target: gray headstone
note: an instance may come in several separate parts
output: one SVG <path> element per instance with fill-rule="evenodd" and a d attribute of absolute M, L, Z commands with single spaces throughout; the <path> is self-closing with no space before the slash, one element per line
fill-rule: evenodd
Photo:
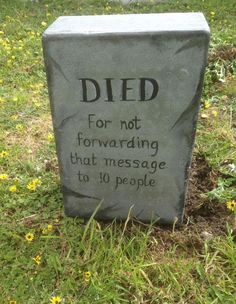
<path fill-rule="evenodd" d="M 209 39 L 209 28 L 202 13 L 170 13 L 162 14 L 59 17 L 43 34 L 43 44 L 52 113 L 66 215 L 89 218 L 102 199 L 103 201 L 96 215 L 97 219 L 125 219 L 130 209 L 132 215 L 143 221 L 160 219 L 161 222 L 171 223 L 177 220 L 182 221 L 186 189 L 202 86 Z"/>

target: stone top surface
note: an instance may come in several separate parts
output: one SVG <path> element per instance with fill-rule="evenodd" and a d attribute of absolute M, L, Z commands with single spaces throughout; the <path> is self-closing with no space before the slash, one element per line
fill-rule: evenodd
<path fill-rule="evenodd" d="M 168 32 L 204 32 L 209 34 L 210 30 L 203 14 L 201 13 L 161 13 L 159 14 L 138 14 L 116 15 L 85 16 L 61 16 L 50 26 L 47 29 L 44 33 L 44 37 L 51 35 L 77 35 L 122 34 L 132 34 L 151 32 L 155 33 Z"/>

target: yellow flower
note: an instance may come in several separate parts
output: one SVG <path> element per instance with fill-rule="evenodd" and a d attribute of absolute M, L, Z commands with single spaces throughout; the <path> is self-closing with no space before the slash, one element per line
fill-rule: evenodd
<path fill-rule="evenodd" d="M 32 190 L 30 191 L 34 191 L 37 187 L 41 185 L 41 181 L 37 178 L 35 179 L 34 179 L 30 182 L 27 184 L 27 189 Z"/>
<path fill-rule="evenodd" d="M 49 133 L 47 137 L 48 141 L 53 141 L 54 139 L 54 138 L 53 134 Z"/>
<path fill-rule="evenodd" d="M 36 185 L 31 182 L 27 184 L 27 189 L 32 190 L 30 191 L 34 191 L 36 189 Z"/>
<path fill-rule="evenodd" d="M 42 21 L 41 24 L 42 26 L 46 26 L 48 24 L 44 21 Z"/>
<path fill-rule="evenodd" d="M 36 107 L 40 107 L 40 103 L 38 102 L 34 102 L 34 104 Z"/>
<path fill-rule="evenodd" d="M 57 296 L 56 297 L 52 297 L 50 300 L 51 304 L 57 304 L 61 303 L 61 299 L 62 301 L 61 297 Z"/>
<path fill-rule="evenodd" d="M 18 124 L 15 126 L 16 130 L 20 131 L 24 129 L 24 126 L 22 124 Z"/>
<path fill-rule="evenodd" d="M 42 256 L 38 255 L 33 258 L 33 259 L 36 264 L 39 265 L 41 264 L 41 257 Z"/>
<path fill-rule="evenodd" d="M 34 235 L 32 233 L 28 233 L 25 235 L 25 239 L 29 242 L 32 242 L 34 238 Z"/>
<path fill-rule="evenodd" d="M 236 210 L 236 202 L 234 200 L 226 202 L 227 208 L 233 211 Z"/>
<path fill-rule="evenodd" d="M 42 183 L 40 179 L 37 178 L 32 181 L 36 186 L 42 185 L 40 184 Z"/>
<path fill-rule="evenodd" d="M 3 150 L 3 151 L 0 152 L 0 158 L 5 158 L 10 154 L 8 152 Z"/>
<path fill-rule="evenodd" d="M 18 303 L 14 300 L 12 300 L 8 303 L 11 304 L 16 304 Z"/>
<path fill-rule="evenodd" d="M 5 33 L 2 31 L 0 31 L 0 35 L 3 35 Z"/>
<path fill-rule="evenodd" d="M 43 228 L 42 230 L 42 234 L 46 235 L 47 234 L 53 230 L 53 225 L 50 224 L 46 227 L 48 228 Z"/>
<path fill-rule="evenodd" d="M 9 177 L 7 174 L 0 174 L 0 180 L 7 180 Z"/>
<path fill-rule="evenodd" d="M 9 191 L 13 193 L 14 193 L 18 190 L 17 189 L 16 185 L 13 185 L 9 187 Z"/>
<path fill-rule="evenodd" d="M 42 230 L 42 234 L 45 235 L 47 235 L 49 231 L 48 230 L 47 228 L 43 228 Z"/>
<path fill-rule="evenodd" d="M 0 80 L 0 84 L 3 84 L 3 80 L 1 78 Z"/>
<path fill-rule="evenodd" d="M 205 101 L 204 104 L 204 108 L 207 109 L 211 107 L 209 106 L 211 106 L 209 101 Z"/>
<path fill-rule="evenodd" d="M 14 102 L 18 101 L 18 97 L 14 97 L 13 100 Z"/>
<path fill-rule="evenodd" d="M 215 16 L 215 12 L 213 11 L 210 12 L 211 16 L 215 17 L 213 16 Z"/>
<path fill-rule="evenodd" d="M 47 227 L 47 229 L 49 232 L 53 230 L 53 225 L 49 224 Z"/>
<path fill-rule="evenodd" d="M 214 111 L 213 109 L 212 114 L 214 117 L 217 117 L 218 113 L 215 109 Z"/>
<path fill-rule="evenodd" d="M 17 120 L 18 116 L 16 115 L 12 115 L 10 118 L 13 120 Z"/>
<path fill-rule="evenodd" d="M 90 271 L 86 271 L 85 273 L 84 271 L 84 278 L 87 283 L 90 279 L 91 277 L 91 272 Z"/>

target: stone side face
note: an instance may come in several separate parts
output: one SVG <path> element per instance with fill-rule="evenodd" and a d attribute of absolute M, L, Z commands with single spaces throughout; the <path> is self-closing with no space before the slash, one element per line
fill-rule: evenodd
<path fill-rule="evenodd" d="M 78 33 L 74 28 L 66 33 L 66 26 L 61 34 L 60 22 L 44 33 L 43 44 L 52 113 L 66 215 L 89 218 L 101 201 L 101 205 L 95 217 L 99 219 L 125 219 L 130 209 L 132 215 L 145 222 L 159 219 L 164 223 L 172 223 L 176 220 L 182 221 L 189 166 L 190 166 L 200 99 L 206 62 L 209 37 L 209 31 L 205 23 L 197 21 L 196 30 L 180 29 L 166 30 L 162 27 L 146 32 L 136 31 L 134 25 L 131 31 L 119 30 L 119 25 L 114 25 L 115 31 L 103 32 L 97 18 L 96 24 L 97 33 L 80 27 L 77 19 Z M 158 23 L 159 14 L 151 16 Z"/>

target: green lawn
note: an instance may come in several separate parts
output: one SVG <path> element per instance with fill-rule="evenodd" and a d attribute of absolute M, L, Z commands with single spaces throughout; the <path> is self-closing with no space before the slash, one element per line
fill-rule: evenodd
<path fill-rule="evenodd" d="M 234 212 L 227 208 L 227 203 L 236 199 L 236 34 L 236 3 L 232 0 L 200 0 L 170 1 L 160 4 L 153 2 L 123 6 L 112 1 L 84 0 L 47 0 L 43 1 L 15 0 L 0 0 L 0 207 L 0 304 L 72 303 L 132 303 L 185 304 L 236 303 L 236 225 Z M 180 227 L 161 227 L 154 225 L 145 225 L 128 218 L 125 223 L 100 223 L 92 218 L 86 223 L 81 220 L 65 217 L 60 186 L 41 45 L 41 34 L 60 15 L 80 15 L 173 12 L 203 11 L 208 21 L 212 32 L 208 63 L 194 154 L 194 159 L 184 225 Z"/>

